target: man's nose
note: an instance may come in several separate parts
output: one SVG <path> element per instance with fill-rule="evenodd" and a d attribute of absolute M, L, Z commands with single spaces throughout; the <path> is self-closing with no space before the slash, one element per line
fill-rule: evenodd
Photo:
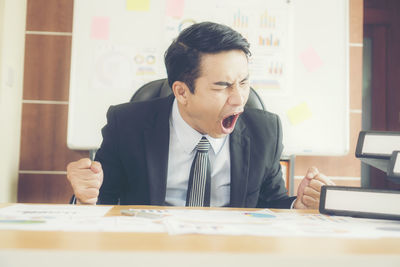
<path fill-rule="evenodd" d="M 231 95 L 229 97 L 228 102 L 231 106 L 232 105 L 238 106 L 246 104 L 244 102 L 246 97 L 245 96 L 245 90 L 244 90 L 238 86 L 234 86 L 232 89 Z"/>

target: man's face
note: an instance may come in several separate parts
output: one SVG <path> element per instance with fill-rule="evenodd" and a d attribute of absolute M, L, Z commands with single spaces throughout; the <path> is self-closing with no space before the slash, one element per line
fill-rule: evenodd
<path fill-rule="evenodd" d="M 240 50 L 233 50 L 214 54 L 206 54 L 201 57 L 200 68 L 200 75 L 195 82 L 195 91 L 193 95 L 186 86 L 185 90 L 185 95 L 183 98 L 177 97 L 180 113 L 184 120 L 193 128 L 202 134 L 207 134 L 215 138 L 221 138 L 233 131 L 239 115 L 243 112 L 244 106 L 247 101 L 249 94 L 249 83 L 248 60 L 245 54 Z"/>

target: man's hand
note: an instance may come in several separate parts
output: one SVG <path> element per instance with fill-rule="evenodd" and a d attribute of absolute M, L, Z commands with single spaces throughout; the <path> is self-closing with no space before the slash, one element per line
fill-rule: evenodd
<path fill-rule="evenodd" d="M 294 204 L 294 209 L 318 209 L 320 200 L 320 194 L 322 185 L 335 185 L 330 179 L 323 174 L 319 172 L 316 167 L 312 167 L 308 169 L 307 173 L 301 182 L 298 188 L 297 194 L 297 198 Z"/>
<path fill-rule="evenodd" d="M 78 204 L 96 204 L 98 199 L 99 191 L 103 181 L 103 173 L 101 165 L 99 162 L 92 161 L 87 158 L 83 158 L 78 161 L 72 162 L 68 164 L 67 169 L 67 178 L 71 184 Z"/>

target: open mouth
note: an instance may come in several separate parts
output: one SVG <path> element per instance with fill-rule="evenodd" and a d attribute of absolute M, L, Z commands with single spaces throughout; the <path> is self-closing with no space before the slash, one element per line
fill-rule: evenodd
<path fill-rule="evenodd" d="M 233 129 L 238 118 L 241 113 L 235 113 L 226 117 L 222 120 L 222 125 L 224 129 L 224 130 L 229 131 L 233 130 Z"/>

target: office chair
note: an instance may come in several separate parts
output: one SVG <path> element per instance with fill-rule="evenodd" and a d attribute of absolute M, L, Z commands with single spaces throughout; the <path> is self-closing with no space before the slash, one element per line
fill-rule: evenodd
<path fill-rule="evenodd" d="M 160 79 L 148 83 L 139 88 L 130 99 L 130 102 L 135 102 L 147 100 L 160 97 L 165 97 L 172 94 L 172 90 L 169 85 L 167 79 Z M 250 92 L 248 100 L 245 107 L 250 108 L 254 108 L 262 110 L 266 110 L 263 101 L 253 88 L 250 88 Z"/>

